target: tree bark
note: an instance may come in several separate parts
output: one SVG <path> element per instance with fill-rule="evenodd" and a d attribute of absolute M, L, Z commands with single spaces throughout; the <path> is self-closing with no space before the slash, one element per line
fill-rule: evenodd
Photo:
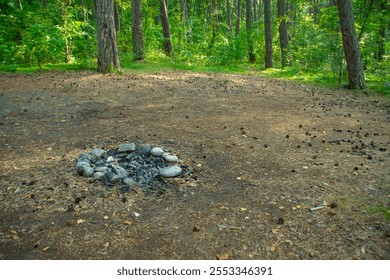
<path fill-rule="evenodd" d="M 170 56 L 171 54 L 172 56 L 172 45 L 170 28 L 169 23 L 168 15 L 167 0 L 160 0 L 160 16 L 162 24 L 163 33 L 164 41 L 164 49 L 166 54 Z"/>
<path fill-rule="evenodd" d="M 228 31 L 231 32 L 232 28 L 231 13 L 231 9 L 230 2 L 231 4 L 230 0 L 226 0 L 226 20 Z"/>
<path fill-rule="evenodd" d="M 282 67 L 284 67 L 288 65 L 289 64 L 288 59 L 288 54 L 289 40 L 288 36 L 287 25 L 285 17 L 286 17 L 286 5 L 285 0 L 278 0 L 278 17 L 282 19 L 279 26 L 279 34 L 280 44 L 282 63 Z"/>
<path fill-rule="evenodd" d="M 118 7 L 114 0 L 114 14 L 115 24 L 115 28 L 116 32 L 119 32 L 120 30 L 120 20 L 118 11 Z"/>
<path fill-rule="evenodd" d="M 252 36 L 252 0 L 246 0 L 246 27 L 248 36 L 247 40 L 248 44 L 248 58 L 249 63 L 254 63 L 256 59 L 255 60 L 255 55 L 254 50 Z"/>
<path fill-rule="evenodd" d="M 235 25 L 235 36 L 237 37 L 239 35 L 240 29 L 241 7 L 241 0 L 235 0 L 235 16 L 236 20 Z"/>
<path fill-rule="evenodd" d="M 140 0 L 132 0 L 132 35 L 133 55 L 133 59 L 136 61 L 141 61 L 145 59 L 144 40 L 143 36 L 142 19 L 142 1 Z"/>
<path fill-rule="evenodd" d="M 272 31 L 271 10 L 271 0 L 264 0 L 264 17 L 265 23 L 264 21 L 265 35 L 265 68 L 272 68 L 273 66 L 272 57 L 273 53 L 272 46 Z"/>
<path fill-rule="evenodd" d="M 354 24 L 354 18 L 351 0 L 337 0 L 338 7 L 339 17 L 343 43 L 345 58 L 346 56 L 347 69 L 349 81 L 349 89 L 362 89 L 366 87 L 363 68 L 362 65 L 360 55 L 359 45 Z"/>
<path fill-rule="evenodd" d="M 111 72 L 113 67 L 118 70 L 120 69 L 120 65 L 116 40 L 115 22 L 114 15 L 114 0 L 96 0 L 97 29 L 98 51 L 98 71 L 102 73 Z"/>
<path fill-rule="evenodd" d="M 217 36 L 217 26 L 218 22 L 217 11 L 217 7 L 216 0 L 212 0 L 211 3 L 211 7 L 210 16 L 212 28 L 212 35 L 209 47 L 209 51 L 210 50 L 214 47 L 215 40 Z"/>
<path fill-rule="evenodd" d="M 253 20 L 255 23 L 258 19 L 257 12 L 257 0 L 253 0 Z"/>

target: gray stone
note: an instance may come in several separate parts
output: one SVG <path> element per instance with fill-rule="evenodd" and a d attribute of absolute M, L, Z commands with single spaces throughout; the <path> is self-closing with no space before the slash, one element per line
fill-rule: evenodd
<path fill-rule="evenodd" d="M 159 174 L 160 176 L 170 178 L 175 177 L 181 174 L 182 173 L 182 169 L 178 166 L 177 165 L 173 165 L 171 166 L 170 166 L 163 168 L 159 170 Z"/>
<path fill-rule="evenodd" d="M 95 172 L 100 172 L 104 173 L 109 171 L 109 168 L 105 166 L 100 166 L 95 168 Z"/>
<path fill-rule="evenodd" d="M 131 152 L 136 150 L 136 145 L 133 143 L 123 143 L 118 146 L 118 151 L 119 153 L 126 152 Z"/>
<path fill-rule="evenodd" d="M 90 177 L 94 174 L 94 170 L 91 166 L 83 164 L 84 165 L 80 165 L 77 167 L 77 171 L 79 175 L 86 177 Z"/>
<path fill-rule="evenodd" d="M 104 150 L 100 148 L 96 148 L 92 150 L 91 149 L 90 154 L 96 158 L 102 158 L 105 154 L 105 150 Z"/>
<path fill-rule="evenodd" d="M 106 175 L 103 176 L 106 176 L 109 182 L 114 184 L 122 180 L 124 178 L 119 176 L 113 172 L 110 171 L 104 174 Z"/>
<path fill-rule="evenodd" d="M 158 157 L 162 156 L 164 152 L 162 148 L 158 147 L 154 147 L 151 151 L 151 154 L 154 156 Z"/>
<path fill-rule="evenodd" d="M 145 156 L 149 155 L 152 149 L 152 146 L 149 144 L 146 144 L 142 145 L 140 148 L 139 146 L 138 153 L 141 155 L 145 155 Z"/>
<path fill-rule="evenodd" d="M 91 166 L 91 162 L 88 160 L 81 160 L 83 161 L 78 161 L 76 164 L 76 169 L 80 168 L 78 167 L 87 166 Z"/>
<path fill-rule="evenodd" d="M 93 175 L 94 179 L 101 179 L 104 175 L 106 173 L 100 172 L 95 172 Z"/>
<path fill-rule="evenodd" d="M 85 164 L 87 165 L 91 165 L 91 157 L 84 156 L 80 156 L 77 161 L 76 166 L 77 168 L 77 165 L 81 165 Z"/>
<path fill-rule="evenodd" d="M 176 163 L 178 162 L 178 158 L 179 157 L 175 156 L 168 154 L 163 154 L 162 157 L 166 162 L 172 163 Z"/>

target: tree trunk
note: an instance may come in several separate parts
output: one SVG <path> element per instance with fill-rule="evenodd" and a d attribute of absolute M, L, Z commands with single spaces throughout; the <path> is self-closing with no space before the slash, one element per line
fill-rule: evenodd
<path fill-rule="evenodd" d="M 231 15 L 231 11 L 230 0 L 226 0 L 226 20 L 228 31 L 231 32 L 232 28 Z"/>
<path fill-rule="evenodd" d="M 380 62 L 382 61 L 385 54 L 385 50 L 386 34 L 386 27 L 385 23 L 382 23 L 379 33 L 378 44 L 378 49 L 377 58 L 378 62 Z"/>
<path fill-rule="evenodd" d="M 282 63 L 282 67 L 284 67 L 288 65 L 289 64 L 288 59 L 288 50 L 289 42 L 287 29 L 286 16 L 286 5 L 285 0 L 278 0 L 278 14 L 279 18 L 283 18 L 282 19 L 279 26 L 279 34 L 280 44 Z"/>
<path fill-rule="evenodd" d="M 315 25 L 316 24 L 318 24 L 318 19 L 319 9 L 319 5 L 318 0 L 312 0 L 312 12 Z"/>
<path fill-rule="evenodd" d="M 168 15 L 167 0 L 160 0 L 160 16 L 162 24 L 163 33 L 164 41 L 164 49 L 166 54 L 170 56 L 171 54 L 172 56 L 172 45 L 170 28 L 169 24 Z"/>
<path fill-rule="evenodd" d="M 253 0 L 253 20 L 255 23 L 258 19 L 257 12 L 257 0 Z"/>
<path fill-rule="evenodd" d="M 217 9 L 216 0 L 212 0 L 211 3 L 211 9 L 210 14 L 212 29 L 212 35 L 209 47 L 209 51 L 210 50 L 214 47 L 215 40 L 217 36 L 217 22 L 218 24 Z"/>
<path fill-rule="evenodd" d="M 145 59 L 144 40 L 143 36 L 142 21 L 142 1 L 140 0 L 132 0 L 132 35 L 133 55 L 133 59 L 136 61 L 141 61 Z"/>
<path fill-rule="evenodd" d="M 240 16 L 241 10 L 241 0 L 235 0 L 235 16 L 236 20 L 235 25 L 235 36 L 237 37 L 239 35 L 240 29 L 240 22 L 241 14 Z"/>
<path fill-rule="evenodd" d="M 98 49 L 98 72 L 104 73 L 112 71 L 113 66 L 116 69 L 120 69 L 120 65 L 116 40 L 115 22 L 114 15 L 114 0 L 96 0 L 97 29 Z"/>
<path fill-rule="evenodd" d="M 352 8 L 352 4 L 351 0 L 337 0 L 340 23 L 340 27 L 342 35 L 343 44 L 345 57 L 346 57 L 347 69 L 349 81 L 349 89 L 362 89 L 366 87 L 365 82 L 364 73 L 361 61 L 360 54 L 359 45 L 354 24 L 354 17 Z"/>
<path fill-rule="evenodd" d="M 255 61 L 255 56 L 253 44 L 252 35 L 252 0 L 246 0 L 246 26 L 248 38 L 247 37 L 248 47 L 248 53 L 249 63 L 254 63 Z"/>
<path fill-rule="evenodd" d="M 182 23 L 184 30 L 185 41 L 187 41 L 187 37 L 190 43 L 192 43 L 193 42 L 192 37 L 192 31 L 189 14 L 187 0 L 180 0 L 181 15 Z"/>
<path fill-rule="evenodd" d="M 271 10 L 271 0 L 264 0 L 264 17 L 265 23 L 264 21 L 265 35 L 265 51 L 266 49 L 265 56 L 265 68 L 271 68 L 273 67 L 272 56 L 272 51 L 273 53 L 272 46 L 272 31 Z"/>

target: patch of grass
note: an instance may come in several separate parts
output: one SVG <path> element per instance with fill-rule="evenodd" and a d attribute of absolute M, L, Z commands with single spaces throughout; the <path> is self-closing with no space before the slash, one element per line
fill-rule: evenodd
<path fill-rule="evenodd" d="M 382 204 L 381 204 L 374 207 L 370 207 L 366 208 L 367 211 L 372 214 L 376 214 L 377 213 L 383 216 L 386 220 L 390 221 L 390 208 L 385 206 Z"/>
<path fill-rule="evenodd" d="M 68 63 L 62 63 L 60 64 L 44 64 L 42 68 L 42 71 L 68 71 L 87 70 L 92 70 L 78 64 Z M 28 74 L 31 73 L 35 73 L 40 71 L 39 67 L 36 65 L 31 65 L 25 64 L 27 65 L 0 65 L 0 72 L 5 72 L 24 73 Z"/>

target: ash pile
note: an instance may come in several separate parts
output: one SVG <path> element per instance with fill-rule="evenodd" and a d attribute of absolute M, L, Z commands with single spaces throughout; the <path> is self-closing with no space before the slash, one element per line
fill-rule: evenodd
<path fill-rule="evenodd" d="M 145 144 L 138 147 L 133 143 L 124 143 L 115 148 L 107 150 L 100 148 L 93 149 L 89 152 L 79 156 L 76 164 L 76 168 L 79 175 L 87 177 L 92 177 L 97 180 L 101 180 L 106 187 L 110 188 L 117 186 L 121 192 L 125 192 L 137 186 L 141 187 L 145 193 L 150 193 L 157 192 L 164 188 L 164 178 L 171 178 L 191 175 L 192 169 L 188 166 L 180 162 L 177 156 L 173 155 L 159 147 L 153 147 L 149 144 Z"/>

